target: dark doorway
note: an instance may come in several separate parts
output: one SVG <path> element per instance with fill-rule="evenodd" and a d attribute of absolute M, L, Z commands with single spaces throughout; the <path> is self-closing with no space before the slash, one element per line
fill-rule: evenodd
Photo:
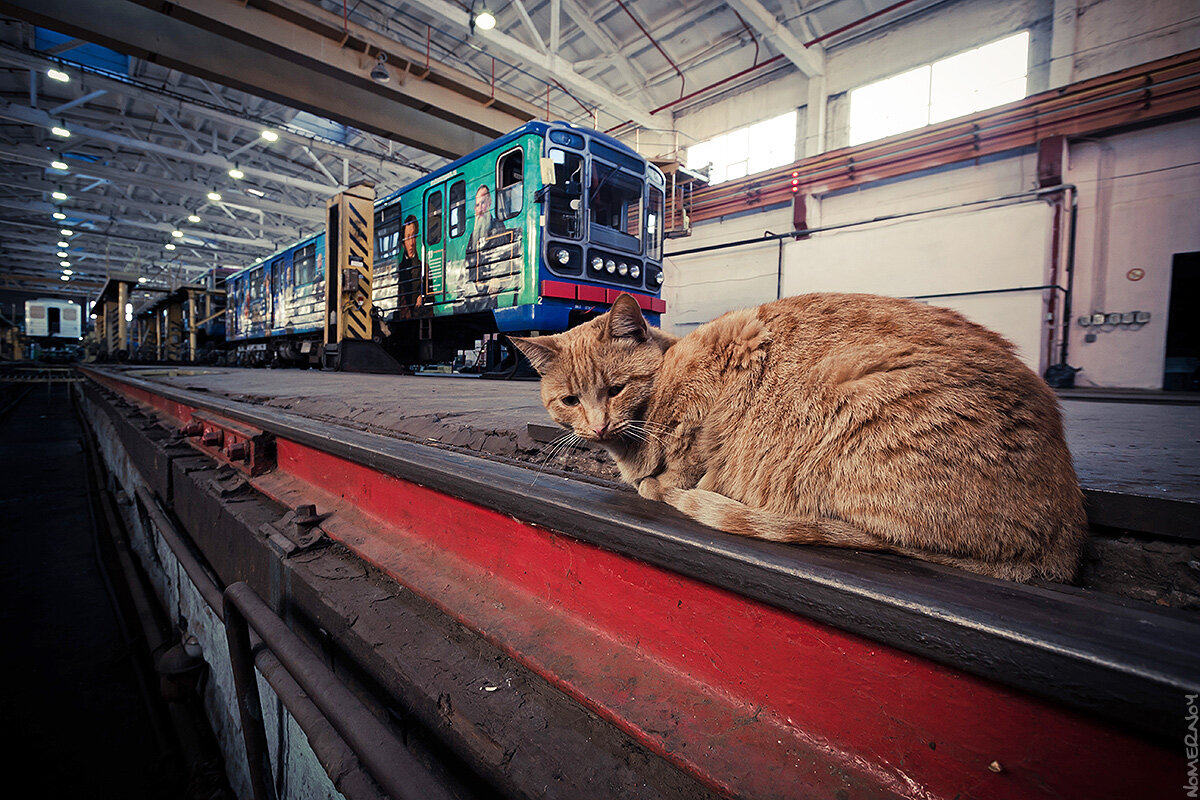
<path fill-rule="evenodd" d="M 55 307 L 51 307 L 47 308 L 48 326 L 47 335 L 54 336 L 59 335 L 61 331 L 60 309 Z"/>
<path fill-rule="evenodd" d="M 1200 391 L 1200 316 L 1195 313 L 1195 305 L 1200 296 L 1200 252 L 1176 254 L 1173 258 L 1168 316 L 1163 386 L 1164 390 L 1185 391 Z"/>

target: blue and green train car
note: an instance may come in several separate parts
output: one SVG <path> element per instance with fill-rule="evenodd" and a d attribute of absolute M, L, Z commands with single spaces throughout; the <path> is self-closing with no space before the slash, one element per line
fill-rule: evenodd
<path fill-rule="evenodd" d="M 664 184 L 662 172 L 626 146 L 605 134 L 565 123 L 531 122 L 376 202 L 374 267 L 371 285 L 375 339 L 402 364 L 445 362 L 487 333 L 559 332 L 604 312 L 622 291 L 634 295 L 653 324 L 666 307 L 661 300 Z M 302 241 L 230 277 L 227 330 L 235 363 L 318 362 L 323 332 L 325 233 Z"/>

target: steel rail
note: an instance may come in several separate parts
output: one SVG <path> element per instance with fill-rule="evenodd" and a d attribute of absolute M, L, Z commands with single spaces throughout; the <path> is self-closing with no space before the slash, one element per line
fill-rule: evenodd
<path fill-rule="evenodd" d="M 615 552 L 878 642 L 1120 724 L 1155 742 L 1174 742 L 1184 733 L 1179 697 L 1200 692 L 1200 627 L 1187 614 L 1061 589 L 997 581 L 898 557 L 785 546 L 718 533 L 624 492 L 568 480 L 539 481 L 537 502 L 531 502 L 528 469 L 348 429 L 236 401 L 217 399 L 131 377 L 84 369 L 91 379 L 140 402 L 152 404 L 180 419 L 192 409 L 206 409 L 365 469 L 404 480 Z"/>

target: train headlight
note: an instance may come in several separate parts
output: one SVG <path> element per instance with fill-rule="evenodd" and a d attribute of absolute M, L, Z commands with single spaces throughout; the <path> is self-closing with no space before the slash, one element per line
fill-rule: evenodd
<path fill-rule="evenodd" d="M 618 263 L 617 271 L 619 275 L 623 277 L 628 274 L 628 265 L 624 262 Z"/>
<path fill-rule="evenodd" d="M 655 281 L 657 285 L 661 286 L 664 281 L 664 276 L 662 272 L 658 272 L 655 276 Z"/>
<path fill-rule="evenodd" d="M 616 271 L 616 264 L 614 260 L 608 259 L 605 264 L 606 271 L 610 274 L 614 274 Z"/>
<path fill-rule="evenodd" d="M 631 278 L 636 279 L 640 278 L 641 271 L 640 267 L 636 265 L 632 265 L 629 269 L 629 274 Z"/>
<path fill-rule="evenodd" d="M 570 262 L 570 254 L 566 249 L 560 248 L 555 251 L 554 256 L 558 263 L 565 266 Z"/>
<path fill-rule="evenodd" d="M 604 264 L 603 259 L 599 257 L 594 257 L 591 261 L 591 266 L 594 271 L 602 271 Z"/>

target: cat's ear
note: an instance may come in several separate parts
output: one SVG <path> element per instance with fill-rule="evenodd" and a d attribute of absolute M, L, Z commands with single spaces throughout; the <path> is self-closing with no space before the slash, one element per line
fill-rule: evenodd
<path fill-rule="evenodd" d="M 645 342 L 649 337 L 649 327 L 635 299 L 627 293 L 622 293 L 614 302 L 608 314 L 608 335 L 612 338 L 633 338 L 640 342 Z"/>
<path fill-rule="evenodd" d="M 545 369 L 560 354 L 560 348 L 556 336 L 523 337 L 509 336 L 508 338 L 526 357 L 534 368 L 540 374 L 545 374 Z"/>

